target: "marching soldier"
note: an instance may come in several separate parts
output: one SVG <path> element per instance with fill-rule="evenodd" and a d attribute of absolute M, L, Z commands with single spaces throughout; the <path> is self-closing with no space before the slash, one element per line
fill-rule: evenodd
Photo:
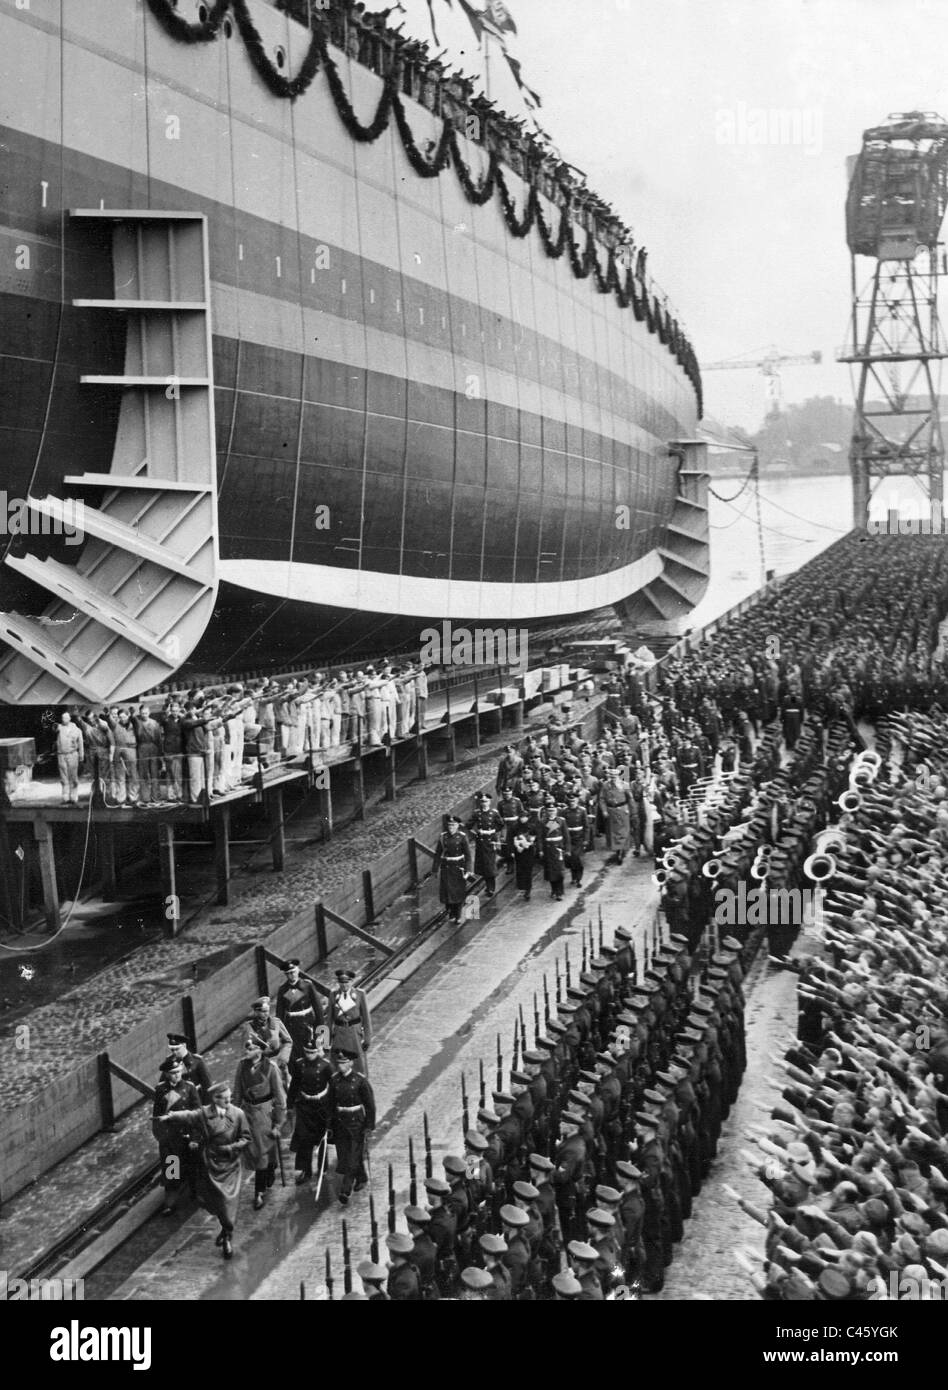
<path fill-rule="evenodd" d="M 354 1070 L 355 1053 L 351 1051 L 339 1051 L 336 1055 L 338 1070 L 330 1079 L 330 1125 L 337 1153 L 337 1172 L 341 1179 L 339 1199 L 341 1205 L 347 1205 L 354 1186 L 356 1192 L 367 1186 L 368 1178 L 365 1163 L 366 1134 L 374 1130 L 376 1119 L 374 1092 L 366 1078 Z"/>
<path fill-rule="evenodd" d="M 187 1079 L 194 1084 L 200 1095 L 202 1102 L 206 1104 L 209 1098 L 210 1076 L 208 1069 L 201 1055 L 190 1051 L 188 1040 L 184 1035 L 176 1033 L 168 1033 L 169 1057 L 183 1062 Z"/>
<path fill-rule="evenodd" d="M 479 805 L 468 827 L 470 837 L 474 844 L 474 873 L 484 878 L 486 897 L 493 898 L 496 888 L 497 865 L 505 824 L 499 813 L 491 808 L 489 795 L 485 792 L 478 796 Z"/>
<path fill-rule="evenodd" d="M 571 791 L 567 799 L 567 808 L 563 815 L 562 820 L 567 832 L 566 853 L 566 862 L 571 874 L 571 886 L 577 887 L 581 886 L 584 869 L 584 861 L 583 856 L 589 833 L 589 817 L 581 805 L 578 791 Z"/>
<path fill-rule="evenodd" d="M 330 1110 L 329 1084 L 334 1072 L 324 1053 L 325 1029 L 316 1029 L 303 1046 L 303 1055 L 290 1064 L 290 1085 L 287 1104 L 295 1109 L 294 1130 L 290 1146 L 296 1157 L 295 1184 L 300 1185 L 312 1177 L 312 1160 L 314 1151 L 328 1145 L 328 1130 Z"/>
<path fill-rule="evenodd" d="M 513 872 L 514 862 L 513 839 L 518 822 L 524 813 L 523 804 L 519 797 L 515 796 L 511 788 L 507 786 L 500 797 L 497 808 L 497 814 L 503 823 L 504 829 L 504 841 L 500 858 L 506 863 L 508 874 Z"/>
<path fill-rule="evenodd" d="M 156 1121 L 162 1116 L 176 1111 L 200 1109 L 201 1102 L 197 1087 L 186 1079 L 184 1062 L 176 1058 L 170 1058 L 161 1065 L 162 1078 L 156 1087 L 153 1103 L 152 1132 L 158 1143 L 162 1182 L 165 1192 L 165 1201 L 160 1211 L 161 1216 L 173 1214 L 186 1175 L 193 1194 L 195 1182 L 195 1162 L 198 1145 L 188 1128 L 160 1126 Z"/>
<path fill-rule="evenodd" d="M 526 810 L 522 810 L 513 829 L 511 845 L 516 871 L 515 884 L 517 890 L 523 892 L 525 903 L 530 900 L 532 889 L 534 868 L 537 852 L 537 824 L 527 815 Z"/>
<path fill-rule="evenodd" d="M 541 813 L 539 823 L 539 845 L 544 867 L 544 876 L 550 884 L 552 898 L 556 901 L 562 901 L 563 889 L 565 854 L 567 838 L 566 828 L 562 819 L 556 814 L 555 807 L 547 806 Z"/>
<path fill-rule="evenodd" d="M 262 1045 L 255 1034 L 245 1040 L 243 1058 L 238 1064 L 233 1091 L 234 1103 L 243 1109 L 251 1132 L 251 1143 L 248 1153 L 255 1171 L 254 1210 L 263 1208 L 266 1192 L 274 1185 L 280 1140 L 280 1129 L 286 1117 L 285 1093 L 277 1064 L 265 1057 Z"/>
<path fill-rule="evenodd" d="M 289 1064 L 292 1048 L 292 1039 L 288 1030 L 283 1022 L 271 1014 L 269 996 L 264 995 L 253 1001 L 249 1028 L 261 1043 L 265 1056 L 276 1063 L 279 1069 L 284 1088 L 289 1084 Z"/>
<path fill-rule="evenodd" d="M 300 959 L 291 959 L 285 966 L 286 979 L 277 992 L 276 1010 L 278 1019 L 283 1022 L 292 1039 L 292 1059 L 302 1056 L 303 1043 L 309 1036 L 312 1029 L 323 1025 L 323 1015 L 319 995 L 312 980 L 302 975 Z"/>
<path fill-rule="evenodd" d="M 452 813 L 447 816 L 447 828 L 439 837 L 435 852 L 434 869 L 439 873 L 439 894 L 441 902 L 447 906 L 449 919 L 457 923 L 460 919 L 461 908 L 468 893 L 468 882 L 471 876 L 471 851 L 469 839 L 461 828 L 460 818 Z"/>
<path fill-rule="evenodd" d="M 367 1077 L 368 1071 L 365 1056 L 371 1044 L 371 1018 L 366 992 L 354 986 L 355 972 L 349 969 L 337 969 L 335 973 L 337 982 L 331 993 L 329 1005 L 330 1047 L 333 1051 L 339 1049 L 354 1052 L 356 1060 L 355 1069 Z"/>

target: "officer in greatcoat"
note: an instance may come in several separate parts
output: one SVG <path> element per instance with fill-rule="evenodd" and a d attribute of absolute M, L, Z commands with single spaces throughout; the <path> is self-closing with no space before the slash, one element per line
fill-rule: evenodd
<path fill-rule="evenodd" d="M 198 1109 L 172 1112 L 158 1118 L 156 1123 L 184 1126 L 197 1135 L 203 1144 L 202 1168 L 197 1187 L 198 1199 L 202 1206 L 219 1220 L 221 1229 L 216 1241 L 226 1259 L 231 1259 L 233 1251 L 232 1239 L 242 1180 L 241 1154 L 252 1142 L 250 1127 L 243 1111 L 231 1103 L 231 1087 L 223 1082 L 210 1087 L 210 1103 Z"/>
<path fill-rule="evenodd" d="M 186 1178 L 193 1192 L 196 1178 L 197 1142 L 187 1128 L 162 1126 L 156 1122 L 160 1117 L 173 1112 L 200 1108 L 201 1100 L 196 1087 L 187 1079 L 183 1061 L 170 1057 L 161 1066 L 161 1078 L 154 1093 L 152 1132 L 158 1143 L 162 1185 L 165 1191 L 165 1202 L 161 1209 L 161 1215 L 170 1215 L 174 1210 Z"/>
<path fill-rule="evenodd" d="M 474 846 L 474 873 L 484 878 L 486 897 L 493 897 L 496 889 L 498 856 L 507 827 L 497 811 L 491 808 L 489 794 L 485 792 L 478 796 L 478 808 L 468 826 L 468 834 Z"/>
<path fill-rule="evenodd" d="M 253 1204 L 255 1210 L 262 1208 L 266 1191 L 272 1187 L 275 1180 L 281 1127 L 286 1117 L 286 1098 L 279 1069 L 275 1062 L 264 1056 L 263 1048 L 256 1034 L 251 1034 L 245 1039 L 243 1056 L 238 1064 L 233 1091 L 233 1101 L 243 1109 L 253 1138 L 247 1153 L 255 1172 L 255 1192 Z"/>
<path fill-rule="evenodd" d="M 314 1030 L 303 1046 L 303 1055 L 290 1064 L 290 1084 L 287 1104 L 294 1109 L 295 1121 L 290 1147 L 295 1156 L 295 1184 L 300 1185 L 311 1177 L 314 1151 L 318 1153 L 317 1163 L 324 1172 L 330 1113 L 329 1084 L 334 1070 L 324 1051 L 325 1029 Z"/>
<path fill-rule="evenodd" d="M 449 919 L 456 922 L 460 920 L 461 908 L 467 895 L 472 866 L 470 841 L 462 829 L 459 817 L 451 813 L 447 818 L 447 828 L 439 837 L 435 852 L 434 869 L 439 873 L 439 894 L 441 902 L 447 906 Z"/>

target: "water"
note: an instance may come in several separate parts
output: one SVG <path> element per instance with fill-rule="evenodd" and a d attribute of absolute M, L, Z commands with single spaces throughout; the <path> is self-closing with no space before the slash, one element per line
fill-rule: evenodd
<path fill-rule="evenodd" d="M 852 529 L 852 493 L 849 475 L 763 480 L 760 487 L 760 522 L 764 556 L 762 565 L 754 491 L 749 484 L 737 497 L 743 479 L 712 478 L 709 505 L 711 556 L 710 584 L 706 595 L 688 620 L 688 626 L 696 628 L 713 620 L 762 586 L 764 570 L 773 570 L 778 577 L 791 573 Z M 871 516 L 884 516 L 889 505 L 905 507 L 909 485 L 905 478 L 888 478 L 880 484 L 873 497 Z"/>

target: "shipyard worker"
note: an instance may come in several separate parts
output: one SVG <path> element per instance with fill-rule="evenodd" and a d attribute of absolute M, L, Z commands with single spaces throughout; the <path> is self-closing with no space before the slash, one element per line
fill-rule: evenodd
<path fill-rule="evenodd" d="M 138 764 L 140 779 L 140 804 L 146 808 L 160 803 L 160 762 L 163 751 L 163 732 L 159 723 L 153 718 L 148 705 L 141 705 L 132 720 L 137 739 Z"/>
<path fill-rule="evenodd" d="M 461 908 L 467 895 L 472 863 L 470 843 L 467 836 L 461 828 L 460 818 L 451 812 L 446 818 L 447 828 L 439 837 L 435 851 L 434 868 L 439 873 L 439 894 L 441 902 L 447 906 L 449 920 L 456 922 L 460 920 Z"/>
<path fill-rule="evenodd" d="M 137 802 L 139 790 L 138 773 L 137 738 L 128 709 L 122 708 L 112 722 L 112 729 L 115 743 L 114 776 L 113 796 L 118 805 L 133 805 Z"/>
<path fill-rule="evenodd" d="M 355 1054 L 347 1050 L 338 1050 L 334 1055 L 338 1070 L 330 1079 L 330 1124 L 336 1149 L 338 1174 L 340 1178 L 339 1199 L 341 1205 L 346 1206 L 354 1187 L 357 1192 L 367 1185 L 368 1177 L 365 1161 L 366 1136 L 374 1129 L 376 1118 L 374 1092 L 366 1078 L 354 1070 Z"/>
<path fill-rule="evenodd" d="M 365 1055 L 369 1050 L 372 1038 L 370 1013 L 366 992 L 354 985 L 356 971 L 341 967 L 335 973 L 337 982 L 330 994 L 328 1014 L 330 1045 L 330 1051 L 344 1050 L 353 1054 L 355 1059 L 354 1070 L 367 1077 L 368 1069 Z"/>
<path fill-rule="evenodd" d="M 177 1058 L 168 1058 L 160 1067 L 161 1078 L 153 1096 L 152 1131 L 158 1143 L 161 1178 L 166 1200 L 160 1210 L 160 1215 L 169 1215 L 173 1213 L 186 1179 L 190 1181 L 193 1193 L 198 1144 L 188 1128 L 180 1126 L 171 1127 L 159 1125 L 157 1121 L 162 1116 L 175 1111 L 200 1109 L 201 1099 L 195 1086 L 187 1080 L 183 1061 Z"/>
<path fill-rule="evenodd" d="M 257 1211 L 263 1207 L 266 1192 L 273 1186 L 279 1154 L 280 1130 L 286 1116 L 285 1092 L 278 1068 L 266 1055 L 259 1039 L 252 1031 L 245 1040 L 243 1057 L 238 1063 L 233 1090 L 233 1102 L 243 1109 L 250 1129 L 251 1141 L 247 1151 L 255 1176 L 253 1208 Z"/>
<path fill-rule="evenodd" d="M 491 808 L 489 793 L 483 792 L 476 797 L 477 808 L 468 827 L 468 833 L 474 845 L 474 873 L 484 878 L 487 899 L 495 895 L 498 857 L 506 830 L 505 824 L 499 813 Z"/>
<path fill-rule="evenodd" d="M 278 1019 L 284 1023 L 293 1041 L 291 1057 L 295 1059 L 302 1055 L 302 1046 L 312 1028 L 322 1026 L 323 1014 L 318 992 L 312 980 L 302 974 L 300 960 L 295 958 L 288 961 L 285 969 L 286 979 L 277 992 L 276 1011 Z"/>
<path fill-rule="evenodd" d="M 178 801 L 182 800 L 184 746 L 182 726 L 183 710 L 178 700 L 170 697 L 165 708 L 157 717 L 161 725 L 163 760 L 168 801 Z"/>
<path fill-rule="evenodd" d="M 189 800 L 193 805 L 201 801 L 209 781 L 211 753 L 211 736 L 209 730 L 210 714 L 203 711 L 193 700 L 188 700 L 181 723 L 188 774 Z"/>
<path fill-rule="evenodd" d="M 288 1085 L 288 1070 L 292 1047 L 292 1038 L 284 1023 L 271 1013 L 270 997 L 264 994 L 253 1002 L 248 1026 L 257 1037 L 263 1048 L 265 1056 L 276 1063 L 280 1071 L 284 1087 Z"/>
<path fill-rule="evenodd" d="M 114 737 L 108 718 L 102 713 L 88 709 L 76 718 L 82 732 L 89 772 L 92 779 L 92 804 L 101 808 L 105 803 L 105 794 L 113 779 L 112 767 L 114 759 Z"/>
<path fill-rule="evenodd" d="M 181 1126 L 196 1135 L 203 1145 L 202 1169 L 197 1186 L 198 1200 L 205 1209 L 219 1220 L 221 1229 L 216 1241 L 225 1259 L 231 1259 L 233 1252 L 233 1235 L 242 1181 L 242 1153 L 253 1141 L 245 1113 L 231 1102 L 231 1087 L 224 1082 L 211 1086 L 209 1103 L 201 1108 L 171 1112 L 157 1118 L 156 1124 Z"/>
<path fill-rule="evenodd" d="M 324 1170 L 330 1113 L 329 1084 L 333 1074 L 333 1067 L 325 1055 L 326 1030 L 322 1028 L 312 1029 L 302 1047 L 302 1056 L 290 1064 L 291 1079 L 288 1095 L 288 1106 L 294 1109 L 295 1121 L 290 1147 L 295 1156 L 295 1181 L 299 1186 L 311 1177 L 314 1151 L 319 1151 L 320 1180 Z"/>
<path fill-rule="evenodd" d="M 195 1085 L 203 1103 L 207 1102 L 211 1083 L 209 1071 L 201 1055 L 191 1051 L 187 1037 L 178 1033 L 167 1033 L 169 1058 L 182 1061 L 187 1079 Z"/>
<path fill-rule="evenodd" d="M 57 764 L 61 786 L 63 804 L 78 803 L 78 777 L 79 765 L 84 756 L 83 734 L 79 725 L 72 722 L 72 717 L 69 711 L 63 711 L 57 728 L 56 741 Z"/>

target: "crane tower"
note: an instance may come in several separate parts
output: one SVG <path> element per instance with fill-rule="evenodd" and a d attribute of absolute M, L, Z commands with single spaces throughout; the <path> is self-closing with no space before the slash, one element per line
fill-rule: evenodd
<path fill-rule="evenodd" d="M 850 339 L 838 358 L 859 368 L 855 413 L 849 453 L 852 479 L 854 528 L 865 530 L 873 487 L 885 476 L 909 476 L 926 493 L 933 513 L 942 514 L 944 454 L 938 403 L 938 364 L 946 355 L 937 309 L 937 281 L 946 269 L 939 234 L 948 199 L 948 123 L 932 112 L 890 114 L 885 124 L 865 130 L 861 152 L 848 161 L 850 177 L 846 208 L 847 241 L 851 256 L 852 319 Z M 867 285 L 859 286 L 857 256 L 874 260 Z"/>

